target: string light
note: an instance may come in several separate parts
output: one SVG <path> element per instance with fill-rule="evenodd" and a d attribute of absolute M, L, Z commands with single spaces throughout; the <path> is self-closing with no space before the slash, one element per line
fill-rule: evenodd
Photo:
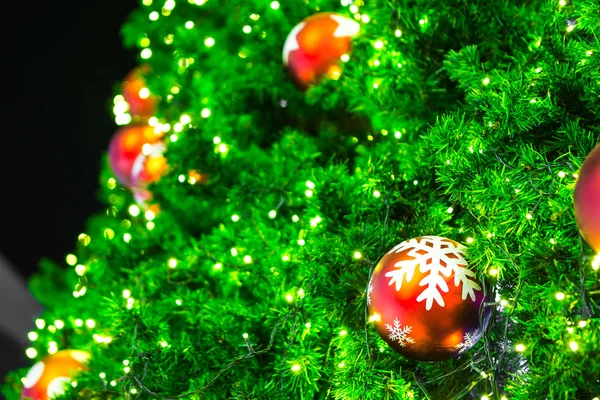
<path fill-rule="evenodd" d="M 556 299 L 560 301 L 564 300 L 565 298 L 565 294 L 563 292 L 559 292 L 555 294 Z"/>
<path fill-rule="evenodd" d="M 189 29 L 193 29 L 195 24 L 194 23 L 193 21 L 187 21 L 185 24 L 185 28 Z"/>
<path fill-rule="evenodd" d="M 293 372 L 297 372 L 300 371 L 301 367 L 299 364 L 294 364 L 291 368 L 291 369 Z"/>
<path fill-rule="evenodd" d="M 483 85 L 488 85 L 490 83 L 490 79 L 489 77 L 485 77 L 483 80 Z"/>
<path fill-rule="evenodd" d="M 356 251 L 354 254 L 354 258 L 357 259 L 358 259 L 362 258 L 362 254 L 360 252 Z"/>
<path fill-rule="evenodd" d="M 206 47 L 210 47 L 214 46 L 215 42 L 215 40 L 211 37 L 209 37 L 205 39 L 204 44 Z"/>
<path fill-rule="evenodd" d="M 35 348 L 27 348 L 25 352 L 28 358 L 32 359 L 36 357 L 37 357 L 38 352 L 37 351 Z"/>
<path fill-rule="evenodd" d="M 524 352 L 526 348 L 525 345 L 521 344 L 517 344 L 515 347 L 515 350 L 518 352 Z"/>
<path fill-rule="evenodd" d="M 60 330 L 61 329 L 63 329 L 65 325 L 63 321 L 61 320 L 58 320 L 54 321 L 54 324 L 56 328 Z"/>
<path fill-rule="evenodd" d="M 213 265 L 213 269 L 215 270 L 219 270 L 222 269 L 222 265 L 223 267 L 222 263 L 217 263 Z"/>
<path fill-rule="evenodd" d="M 38 333 L 33 331 L 28 333 L 28 338 L 30 341 L 34 341 L 38 339 L 39 337 Z"/>
<path fill-rule="evenodd" d="M 579 348 L 579 346 L 577 342 L 573 341 L 572 340 L 569 344 L 570 349 L 573 351 L 577 351 Z"/>
<path fill-rule="evenodd" d="M 277 1 L 272 1 L 270 5 L 270 7 L 274 10 L 278 10 L 280 7 L 280 3 Z"/>
<path fill-rule="evenodd" d="M 290 294 L 286 294 L 285 298 L 288 303 L 292 303 L 294 299 L 292 295 Z"/>

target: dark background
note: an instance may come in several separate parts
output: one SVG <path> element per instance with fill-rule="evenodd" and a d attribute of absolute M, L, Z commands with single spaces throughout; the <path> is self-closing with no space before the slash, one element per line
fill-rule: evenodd
<path fill-rule="evenodd" d="M 5 24 L 3 28 L 3 69 L 8 67 L 9 71 L 2 74 L 8 88 L 3 97 L 4 109 L 0 163 L 1 178 L 0 187 L 0 250 L 25 279 L 37 270 L 40 258 L 45 257 L 60 261 L 75 247 L 77 235 L 83 232 L 86 218 L 102 208 L 96 197 L 98 178 L 103 154 L 116 127 L 111 110 L 113 89 L 136 64 L 136 53 L 122 46 L 120 28 L 137 4 L 136 0 L 68 1 L 34 1 L 11 2 L 11 11 L 4 13 Z"/>

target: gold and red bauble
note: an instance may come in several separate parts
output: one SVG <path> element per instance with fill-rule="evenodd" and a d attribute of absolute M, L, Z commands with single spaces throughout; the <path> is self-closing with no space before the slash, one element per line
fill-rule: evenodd
<path fill-rule="evenodd" d="M 294 27 L 286 39 L 283 50 L 283 62 L 300 88 L 305 89 L 311 84 L 317 83 L 324 75 L 334 79 L 338 79 L 342 71 L 340 64 L 341 57 L 351 51 L 351 39 L 358 34 L 360 27 L 359 23 L 345 16 L 329 12 L 323 12 L 308 17 Z"/>
<path fill-rule="evenodd" d="M 129 113 L 133 116 L 148 118 L 154 115 L 156 111 L 158 102 L 157 97 L 152 94 L 146 86 L 145 76 L 151 72 L 151 69 L 149 65 L 145 64 L 135 68 L 127 75 L 122 84 L 121 91 L 125 100 L 129 105 Z"/>
<path fill-rule="evenodd" d="M 596 253 L 600 253 L 600 145 L 597 145 L 586 158 L 582 166 L 575 186 L 574 197 L 574 206 L 576 219 L 581 233 L 584 238 Z"/>
<path fill-rule="evenodd" d="M 489 301 L 475 275 L 469 268 L 464 256 L 464 246 L 452 240 L 435 236 L 424 236 L 405 241 L 391 249 L 379 262 L 374 270 L 369 285 L 367 297 L 370 318 L 382 338 L 395 350 L 410 359 L 425 361 L 440 361 L 458 357 L 474 345 L 483 335 L 491 314 L 490 308 L 484 305 L 484 301 Z"/>
<path fill-rule="evenodd" d="M 47 356 L 33 366 L 29 371 L 24 381 L 24 387 L 22 393 L 22 399 L 41 400 L 47 400 L 58 396 L 64 393 L 65 385 L 69 384 L 74 375 L 78 372 L 87 370 L 87 363 L 90 357 L 89 353 L 83 351 L 73 350 L 63 350 Z"/>

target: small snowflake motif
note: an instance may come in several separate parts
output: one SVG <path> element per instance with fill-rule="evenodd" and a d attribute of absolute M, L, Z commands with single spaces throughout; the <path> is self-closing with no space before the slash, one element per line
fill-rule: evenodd
<path fill-rule="evenodd" d="M 374 288 L 374 287 L 372 284 L 372 277 L 369 283 L 367 294 L 367 305 L 371 306 L 371 294 Z"/>
<path fill-rule="evenodd" d="M 470 348 L 481 338 L 482 334 L 480 330 L 481 329 L 476 329 L 476 330 L 472 332 L 468 332 L 464 335 L 463 342 L 457 344 L 455 347 L 456 350 L 459 350 L 459 354 L 463 353 Z"/>
<path fill-rule="evenodd" d="M 407 343 L 414 344 L 415 342 L 412 337 L 408 336 L 412 330 L 412 326 L 406 326 L 402 327 L 398 318 L 394 320 L 393 326 L 386 323 L 385 325 L 389 332 L 388 338 L 393 341 L 398 341 L 398 343 L 401 347 L 405 347 Z"/>
<path fill-rule="evenodd" d="M 475 290 L 481 291 L 481 287 L 474 279 L 476 273 L 466 268 L 467 263 L 464 257 L 463 246 L 445 238 L 434 236 L 424 236 L 419 238 L 415 238 L 401 243 L 388 252 L 388 254 L 407 251 L 406 255 L 412 259 L 398 261 L 394 266 L 396 268 L 384 275 L 390 277 L 389 286 L 395 284 L 396 291 L 400 291 L 403 281 L 410 282 L 413 278 L 415 270 L 419 267 L 420 272 L 427 275 L 419 281 L 419 286 L 425 287 L 416 299 L 419 303 L 426 299 L 426 310 L 431 310 L 434 301 L 441 307 L 445 307 L 445 302 L 440 290 L 447 293 L 449 289 L 445 279 L 441 276 L 449 277 L 454 273 L 454 284 L 457 288 L 462 282 L 462 301 L 469 297 L 475 302 Z"/>

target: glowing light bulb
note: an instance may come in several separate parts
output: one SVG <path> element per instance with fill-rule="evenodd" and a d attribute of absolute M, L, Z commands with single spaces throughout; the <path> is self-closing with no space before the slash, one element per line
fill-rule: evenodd
<path fill-rule="evenodd" d="M 483 85 L 488 85 L 490 83 L 490 79 L 489 77 L 485 77 L 483 80 Z"/>
<path fill-rule="evenodd" d="M 362 256 L 363 255 L 359 252 L 357 250 L 354 254 L 354 258 L 356 259 L 360 259 Z"/>
<path fill-rule="evenodd" d="M 210 47 L 214 46 L 215 42 L 215 40 L 211 37 L 207 37 L 204 42 L 205 46 Z"/>
<path fill-rule="evenodd" d="M 555 294 L 556 299 L 560 301 L 564 300 L 565 298 L 565 294 L 563 292 L 559 292 Z"/>
<path fill-rule="evenodd" d="M 521 344 L 517 344 L 515 347 L 515 350 L 518 352 L 524 352 L 526 348 L 525 345 Z"/>
<path fill-rule="evenodd" d="M 291 368 L 291 369 L 293 372 L 297 372 L 300 371 L 301 367 L 299 364 L 294 364 Z"/>

